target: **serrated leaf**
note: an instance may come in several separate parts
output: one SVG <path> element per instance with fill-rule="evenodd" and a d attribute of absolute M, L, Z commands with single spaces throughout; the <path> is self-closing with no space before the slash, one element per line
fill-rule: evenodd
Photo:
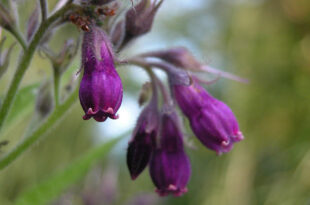
<path fill-rule="evenodd" d="M 25 192 L 21 194 L 16 201 L 15 205 L 39 205 L 46 204 L 61 195 L 66 189 L 86 175 L 86 174 L 90 169 L 95 162 L 103 158 L 118 141 L 121 138 L 117 138 L 110 141 L 100 146 L 93 148 L 78 159 L 69 165 L 62 171 L 55 174 L 45 181 L 37 185 Z"/>

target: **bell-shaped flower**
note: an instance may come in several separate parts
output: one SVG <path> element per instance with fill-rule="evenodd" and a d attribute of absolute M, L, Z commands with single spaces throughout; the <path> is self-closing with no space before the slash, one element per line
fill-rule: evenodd
<path fill-rule="evenodd" d="M 91 26 L 90 32 L 85 32 L 83 40 L 82 51 L 82 63 L 84 70 L 83 78 L 80 85 L 79 96 L 82 107 L 85 112 L 83 119 L 87 120 L 92 117 L 97 121 L 101 122 L 106 120 L 108 117 L 114 119 L 119 118 L 116 114 L 122 102 L 123 90 L 121 80 L 114 66 L 113 56 L 113 52 L 108 38 L 104 31 L 97 27 Z"/>
<path fill-rule="evenodd" d="M 191 127 L 194 133 L 203 144 L 207 147 L 217 152 L 217 154 L 221 154 L 230 151 L 232 148 L 234 143 L 242 140 L 243 136 L 239 128 L 238 123 L 235 116 L 229 107 L 224 103 L 211 96 L 197 81 L 198 80 L 194 79 L 190 86 L 178 85 L 173 86 L 174 95 L 179 106 L 183 112 L 188 118 L 190 122 Z"/>
<path fill-rule="evenodd" d="M 180 128 L 179 121 L 178 117 L 171 107 L 163 113 L 161 120 L 161 125 L 160 138 L 157 149 L 154 152 L 151 158 L 150 165 L 150 174 L 154 184 L 157 188 L 157 193 L 161 196 L 165 196 L 169 194 L 173 194 L 175 196 L 180 196 L 187 191 L 186 186 L 189 180 L 191 172 L 189 159 L 186 154 L 184 150 L 183 143 L 183 136 Z"/>
<path fill-rule="evenodd" d="M 133 180 L 137 178 L 139 174 L 143 171 L 148 164 L 155 145 L 157 134 L 158 136 L 159 122 L 159 115 L 157 107 L 157 103 L 153 100 L 144 109 L 141 113 L 138 119 L 136 127 L 133 133 L 133 137 L 129 144 L 127 152 L 127 162 L 128 168 L 130 172 L 131 177 Z"/>

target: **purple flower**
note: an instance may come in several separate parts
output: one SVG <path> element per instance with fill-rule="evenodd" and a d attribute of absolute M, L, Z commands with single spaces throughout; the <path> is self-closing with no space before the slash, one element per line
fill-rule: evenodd
<path fill-rule="evenodd" d="M 133 180 L 137 178 L 139 174 L 143 171 L 148 164 L 152 153 L 158 132 L 158 125 L 159 123 L 157 106 L 156 102 L 152 101 L 140 114 L 134 133 L 133 131 L 133 139 L 129 143 L 127 154 L 127 162 L 128 168 L 130 172 L 131 177 Z"/>
<path fill-rule="evenodd" d="M 215 151 L 219 154 L 227 152 L 231 150 L 234 143 L 242 140 L 243 136 L 239 128 L 238 123 L 233 113 L 229 107 L 224 103 L 218 100 L 213 97 L 201 86 L 198 83 L 194 78 L 193 82 L 190 86 L 178 85 L 173 85 L 174 94 L 179 106 L 183 112 L 188 118 L 190 122 L 191 127 L 193 131 L 200 141 L 207 147 Z"/>
<path fill-rule="evenodd" d="M 164 113 L 161 120 L 161 135 L 160 141 L 157 148 L 154 152 L 151 158 L 150 165 L 150 174 L 154 184 L 157 188 L 157 193 L 161 196 L 165 196 L 169 194 L 173 194 L 175 196 L 180 196 L 187 191 L 186 186 L 189 180 L 191 172 L 189 160 L 184 150 L 183 145 L 183 136 L 178 123 L 178 118 L 175 112 L 170 110 L 170 111 Z"/>
<path fill-rule="evenodd" d="M 79 96 L 82 107 L 85 112 L 83 119 L 87 120 L 93 117 L 96 121 L 101 122 L 105 121 L 108 117 L 116 120 L 118 117 L 116 113 L 120 106 L 122 101 L 123 90 L 121 80 L 114 66 L 113 58 L 113 54 L 108 37 L 106 35 L 100 28 L 93 26 L 89 32 L 85 32 L 82 47 L 82 63 L 84 70 L 84 74 L 80 85 Z"/>
<path fill-rule="evenodd" d="M 99 5 L 99 6 L 110 3 L 111 2 L 115 0 L 90 0 L 90 3 L 94 5 Z"/>

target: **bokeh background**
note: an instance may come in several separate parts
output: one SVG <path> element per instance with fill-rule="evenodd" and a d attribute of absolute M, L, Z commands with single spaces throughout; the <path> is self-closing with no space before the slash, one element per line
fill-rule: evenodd
<path fill-rule="evenodd" d="M 225 205 L 237 205 L 258 204 L 271 205 L 278 204 L 285 205 L 310 204 L 310 39 L 310 0 L 166 0 L 158 13 L 152 32 L 140 38 L 120 54 L 120 58 L 128 57 L 135 53 L 174 46 L 185 46 L 200 60 L 212 66 L 238 75 L 248 79 L 251 83 L 245 84 L 225 79 L 221 79 L 207 88 L 213 95 L 225 102 L 231 107 L 239 121 L 245 140 L 237 144 L 230 153 L 219 156 L 203 147 L 195 138 L 189 129 L 185 129 L 189 146 L 186 150 L 190 157 L 192 168 L 192 176 L 188 186 L 189 192 L 180 198 L 169 197 L 161 198 L 154 194 L 154 188 L 147 170 L 135 181 L 131 181 L 125 162 L 127 143 L 140 110 L 137 101 L 141 85 L 148 79 L 143 70 L 135 67 L 122 67 L 118 69 L 123 81 L 125 94 L 123 104 L 119 112 L 121 119 L 99 123 L 93 120 L 83 121 L 81 117 L 83 113 L 78 101 L 48 134 L 14 163 L 0 173 L 0 205 L 10 205 L 27 193 L 34 191 L 33 198 L 47 197 L 45 189 L 52 190 L 60 184 L 49 183 L 46 187 L 37 188 L 41 183 L 54 181 L 52 177 L 67 169 L 68 165 L 77 160 L 94 147 L 119 136 L 124 136 L 108 153 L 104 153 L 86 172 L 68 185 L 47 204 L 84 204 L 83 200 L 91 204 L 132 204 Z M 10 141 L 8 145 L 1 147 L 1 155 L 12 149 L 27 131 L 27 125 L 35 126 L 34 98 L 22 97 L 17 100 L 25 107 L 12 123 L 7 123 L 3 138 Z M 51 67 L 47 60 L 36 55 L 23 81 L 21 88 L 28 88 L 47 80 L 51 77 Z M 73 25 L 67 25 L 59 30 L 51 42 L 51 47 L 58 51 L 66 39 L 78 37 L 79 30 Z M 5 92 L 14 72 L 19 56 L 20 47 L 16 46 L 10 62 L 10 69 L 0 81 L 1 97 Z M 25 30 L 25 21 L 35 6 L 35 0 L 21 0 L 19 9 L 21 30 Z M 63 79 L 63 87 L 78 69 L 80 61 L 77 57 Z M 4 46 L 8 47 L 14 40 L 6 31 L 1 33 L 9 38 Z M 48 0 L 50 9 L 55 5 L 56 0 Z M 27 96 L 35 96 L 36 88 Z M 121 0 L 128 8 L 130 3 Z M 75 174 L 74 169 L 68 176 Z"/>

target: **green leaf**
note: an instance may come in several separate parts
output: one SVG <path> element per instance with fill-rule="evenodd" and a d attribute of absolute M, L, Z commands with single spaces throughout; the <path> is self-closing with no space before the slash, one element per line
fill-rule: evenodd
<path fill-rule="evenodd" d="M 36 97 L 36 91 L 39 87 L 39 83 L 34 83 L 36 84 L 29 85 L 25 87 L 21 88 L 16 96 L 16 100 L 15 100 L 13 105 L 6 122 L 5 129 L 8 130 L 16 124 L 34 109 L 34 105 Z"/>
<path fill-rule="evenodd" d="M 116 138 L 100 146 L 93 148 L 86 153 L 78 159 L 69 165 L 62 171 L 55 174 L 46 180 L 23 193 L 17 199 L 15 205 L 42 205 L 47 203 L 61 195 L 68 187 L 76 182 L 80 179 L 85 176 L 94 163 L 103 158 L 116 143 L 117 143 L 120 138 Z"/>

